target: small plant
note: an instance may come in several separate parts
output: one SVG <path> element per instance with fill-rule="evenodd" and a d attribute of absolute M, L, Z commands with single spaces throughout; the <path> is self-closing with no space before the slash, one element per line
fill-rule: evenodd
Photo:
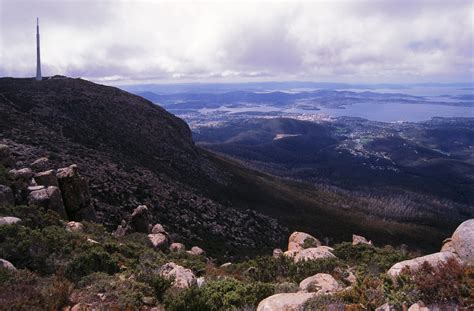
<path fill-rule="evenodd" d="M 310 248 L 317 247 L 318 245 L 317 241 L 316 240 L 316 239 L 309 237 L 308 237 L 304 240 L 303 244 L 303 248 Z"/>
<path fill-rule="evenodd" d="M 72 259 L 67 266 L 65 272 L 66 276 L 72 280 L 77 281 L 84 276 L 85 276 L 94 272 L 104 272 L 110 274 L 118 272 L 119 268 L 116 262 L 112 259 L 111 255 L 98 246 L 93 246 L 88 248 L 87 248 Z"/>

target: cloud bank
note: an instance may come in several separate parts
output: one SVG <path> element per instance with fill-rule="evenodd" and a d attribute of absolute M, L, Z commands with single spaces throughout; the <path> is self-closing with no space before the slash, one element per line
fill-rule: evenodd
<path fill-rule="evenodd" d="M 0 0 L 0 76 L 33 76 L 35 72 L 35 18 L 40 16 L 43 71 L 45 75 L 59 74 L 84 77 L 99 81 L 204 81 L 297 80 L 355 82 L 426 82 L 473 81 L 474 67 L 474 5 L 472 1 L 388 1 L 246 2 L 171 2 L 166 1 L 16 0 Z"/>

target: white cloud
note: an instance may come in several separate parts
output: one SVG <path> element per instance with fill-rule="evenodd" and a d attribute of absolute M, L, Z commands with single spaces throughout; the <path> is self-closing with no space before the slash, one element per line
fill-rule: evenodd
<path fill-rule="evenodd" d="M 106 82 L 114 78 L 136 80 L 152 79 L 165 80 L 216 80 L 223 81 L 256 79 L 273 80 L 298 79 L 321 81 L 398 82 L 403 81 L 464 81 L 473 79 L 474 27 L 474 5 L 469 1 L 395 1 L 269 2 L 176 2 L 156 1 L 28 0 L 0 0 L 0 76 L 32 76 L 35 70 L 35 17 L 39 15 L 41 24 L 43 71 L 45 75 L 58 74 L 87 77 Z"/>

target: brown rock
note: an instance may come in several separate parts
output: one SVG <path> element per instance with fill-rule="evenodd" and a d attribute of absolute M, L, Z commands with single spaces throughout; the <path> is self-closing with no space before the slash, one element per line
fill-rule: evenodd
<path fill-rule="evenodd" d="M 352 245 L 362 244 L 371 245 L 372 247 L 372 241 L 368 241 L 365 237 L 353 234 L 352 237 Z"/>
<path fill-rule="evenodd" d="M 301 291 L 308 292 L 314 292 L 318 294 L 329 294 L 334 293 L 341 288 L 338 282 L 329 274 L 321 273 L 317 274 L 309 277 L 300 282 L 299 287 Z"/>
<path fill-rule="evenodd" d="M 290 235 L 289 239 L 288 248 L 289 251 L 294 250 L 300 250 L 305 248 L 316 247 L 321 246 L 321 242 L 319 240 L 312 236 L 306 233 L 302 232 L 294 232 Z"/>

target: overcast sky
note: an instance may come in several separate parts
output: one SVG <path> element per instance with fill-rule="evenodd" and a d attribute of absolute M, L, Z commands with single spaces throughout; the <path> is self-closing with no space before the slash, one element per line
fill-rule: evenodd
<path fill-rule="evenodd" d="M 35 17 L 40 17 L 43 75 L 60 74 L 75 77 L 83 77 L 98 81 L 144 81 L 171 82 L 190 81 L 205 82 L 218 81 L 299 80 L 348 82 L 472 82 L 474 71 L 474 1 L 447 0 L 443 1 L 361 1 L 275 2 L 267 1 L 237 2 L 221 1 L 217 2 L 61 0 L 0 0 L 0 76 L 35 76 Z"/>

